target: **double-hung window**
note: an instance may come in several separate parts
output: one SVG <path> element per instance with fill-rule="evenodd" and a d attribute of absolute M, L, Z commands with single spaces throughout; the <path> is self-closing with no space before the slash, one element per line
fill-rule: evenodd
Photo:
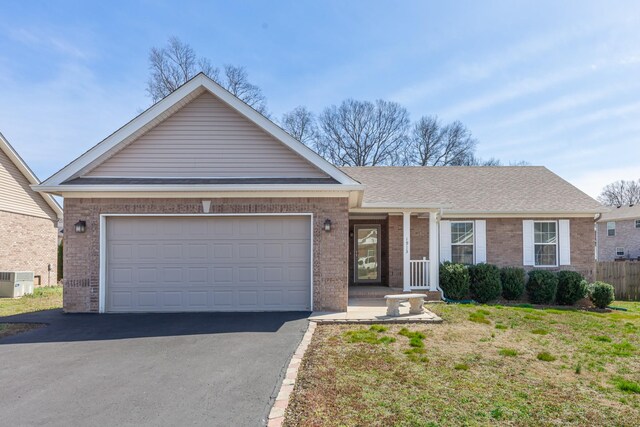
<path fill-rule="evenodd" d="M 635 227 L 636 229 L 640 229 L 640 219 L 636 219 L 635 222 Z"/>
<path fill-rule="evenodd" d="M 474 263 L 474 221 L 465 221 L 455 222 L 451 221 L 451 261 L 455 263 L 469 264 L 469 265 Z"/>
<path fill-rule="evenodd" d="M 558 238 L 557 221 L 534 221 L 534 265 L 542 267 L 547 266 L 558 266 Z"/>
<path fill-rule="evenodd" d="M 623 247 L 615 247 L 616 257 L 624 257 L 625 253 L 625 252 Z"/>
<path fill-rule="evenodd" d="M 616 223 L 613 221 L 609 221 L 611 222 L 607 222 L 607 236 L 615 236 L 616 234 Z"/>

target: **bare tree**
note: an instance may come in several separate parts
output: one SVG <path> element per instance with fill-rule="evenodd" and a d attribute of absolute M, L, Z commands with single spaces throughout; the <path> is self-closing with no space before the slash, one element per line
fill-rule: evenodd
<path fill-rule="evenodd" d="M 423 116 L 418 122 L 414 124 L 405 154 L 405 163 L 423 166 L 438 166 L 463 165 L 471 159 L 474 159 L 473 155 L 477 141 L 472 137 L 471 133 L 459 120 L 443 127 L 436 116 Z"/>
<path fill-rule="evenodd" d="M 488 159 L 483 159 L 478 157 L 472 153 L 467 156 L 461 158 L 459 162 L 453 162 L 452 166 L 453 165 L 460 166 L 502 166 L 502 162 L 499 159 L 492 157 Z"/>
<path fill-rule="evenodd" d="M 147 91 L 154 103 L 165 97 L 199 73 L 202 72 L 236 96 L 261 113 L 266 114 L 266 100 L 259 87 L 249 82 L 247 73 L 244 67 L 238 67 L 230 65 L 224 65 L 221 77 L 219 69 L 212 66 L 209 60 L 205 58 L 198 58 L 193 48 L 176 37 L 171 37 L 168 41 L 167 45 L 161 48 L 152 48 L 149 55 L 150 76 L 147 85 Z"/>
<path fill-rule="evenodd" d="M 252 107 L 259 112 L 266 115 L 266 99 L 259 87 L 249 82 L 247 73 L 245 67 L 238 67 L 226 64 L 223 68 L 223 77 L 219 79 L 211 77 L 217 82 L 231 93 Z"/>
<path fill-rule="evenodd" d="M 599 201 L 604 204 L 610 206 L 617 206 L 634 205 L 640 203 L 640 179 L 637 181 L 631 181 L 620 180 L 605 186 L 598 198 Z"/>
<path fill-rule="evenodd" d="M 316 149 L 319 134 L 316 122 L 313 113 L 303 106 L 298 106 L 290 112 L 283 114 L 281 121 L 282 128 L 295 138 L 306 145 L 313 149 Z"/>
<path fill-rule="evenodd" d="M 400 160 L 400 153 L 407 138 L 406 134 L 409 124 L 409 115 L 405 108 L 396 103 L 380 100 L 372 102 L 347 99 L 338 106 L 332 106 L 325 109 L 319 119 L 322 134 L 317 147 L 320 154 L 330 161 L 339 166 L 369 166 L 398 164 Z"/>

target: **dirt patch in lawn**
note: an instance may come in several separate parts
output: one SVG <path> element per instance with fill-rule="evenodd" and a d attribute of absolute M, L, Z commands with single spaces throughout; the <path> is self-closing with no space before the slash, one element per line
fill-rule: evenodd
<path fill-rule="evenodd" d="M 345 426 L 368 425 L 374 426 L 485 425 L 637 425 L 640 413 L 640 349 L 640 305 L 630 304 L 628 312 L 596 313 L 592 312 L 495 306 L 435 305 L 428 307 L 445 320 L 443 324 L 387 325 L 383 328 L 354 325 L 319 325 L 303 362 L 285 421 L 286 426 Z"/>

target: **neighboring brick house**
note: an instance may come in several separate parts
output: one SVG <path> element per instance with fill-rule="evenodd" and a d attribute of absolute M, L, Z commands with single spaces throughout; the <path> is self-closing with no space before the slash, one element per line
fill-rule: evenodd
<path fill-rule="evenodd" d="M 489 263 L 555 270 L 572 269 L 592 278 L 594 265 L 593 220 L 604 207 L 544 167 L 383 167 L 337 168 L 201 73 L 38 186 L 37 190 L 65 197 L 64 309 L 75 312 L 346 310 L 350 286 L 372 285 L 438 292 L 438 263 L 449 260 L 467 263 Z"/>
<path fill-rule="evenodd" d="M 46 285 L 54 285 L 57 281 L 57 266 L 58 220 L 62 215 L 62 209 L 50 195 L 37 193 L 29 187 L 40 182 L 1 133 L 0 133 L 0 271 L 33 271 L 36 277 L 35 284 Z"/>
<path fill-rule="evenodd" d="M 612 207 L 610 211 L 603 213 L 596 223 L 597 249 L 597 259 L 600 261 L 610 261 L 618 259 L 629 259 L 640 260 L 640 205 Z"/>

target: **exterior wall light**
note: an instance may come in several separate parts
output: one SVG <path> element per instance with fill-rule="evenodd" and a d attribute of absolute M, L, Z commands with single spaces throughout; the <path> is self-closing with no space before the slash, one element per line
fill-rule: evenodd
<path fill-rule="evenodd" d="M 82 220 L 79 220 L 74 226 L 76 234 L 77 233 L 84 233 L 86 230 L 86 222 Z"/>
<path fill-rule="evenodd" d="M 331 230 L 332 223 L 330 219 L 326 219 L 324 223 L 324 231 L 328 232 L 332 231 Z"/>

